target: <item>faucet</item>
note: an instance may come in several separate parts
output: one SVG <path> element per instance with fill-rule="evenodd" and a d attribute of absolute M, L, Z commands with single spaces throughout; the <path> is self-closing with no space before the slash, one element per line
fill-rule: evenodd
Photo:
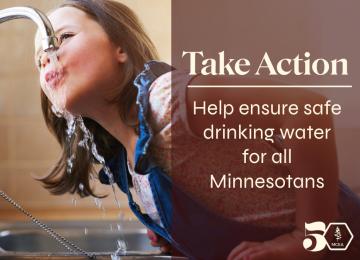
<path fill-rule="evenodd" d="M 18 19 L 22 18 L 29 19 L 36 23 L 39 29 L 40 34 L 42 39 L 42 46 L 44 51 L 48 51 L 50 50 L 57 49 L 59 45 L 53 29 L 51 24 L 47 17 L 39 10 L 35 8 L 31 7 L 11 7 L 13 8 L 8 8 L 0 10 L 0 23 L 6 22 L 6 21 L 14 19 Z"/>

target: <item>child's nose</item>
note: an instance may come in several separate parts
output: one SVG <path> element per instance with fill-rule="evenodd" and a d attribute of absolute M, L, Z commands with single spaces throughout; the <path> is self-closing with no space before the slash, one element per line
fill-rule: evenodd
<path fill-rule="evenodd" d="M 47 53 L 45 52 L 43 52 L 40 59 L 42 69 L 43 68 L 44 68 L 46 67 L 49 62 L 50 64 L 50 60 Z"/>

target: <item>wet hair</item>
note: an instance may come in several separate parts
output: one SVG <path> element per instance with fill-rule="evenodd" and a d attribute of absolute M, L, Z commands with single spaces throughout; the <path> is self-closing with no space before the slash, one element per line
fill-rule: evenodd
<path fill-rule="evenodd" d="M 127 61 L 121 67 L 123 76 L 122 83 L 119 87 L 119 93 L 115 93 L 114 98 L 110 102 L 117 104 L 119 115 L 126 124 L 132 127 L 138 135 L 138 122 L 130 122 L 129 112 L 134 105 L 136 100 L 137 90 L 133 85 L 133 81 L 138 73 L 142 71 L 145 63 L 150 60 L 157 59 L 157 53 L 154 45 L 150 39 L 146 34 L 135 13 L 129 8 L 123 4 L 112 0 L 66 0 L 56 8 L 67 7 L 74 7 L 83 11 L 92 19 L 98 22 L 102 27 L 114 44 L 121 46 L 128 57 Z M 62 149 L 62 153 L 56 165 L 47 176 L 39 179 L 43 184 L 45 188 L 49 189 L 52 194 L 59 195 L 67 192 L 76 193 L 83 197 L 91 195 L 96 196 L 90 185 L 90 179 L 95 171 L 96 160 L 88 150 L 78 146 L 78 142 L 83 139 L 83 134 L 78 125 L 74 137 L 69 143 L 66 133 L 67 126 L 65 118 L 58 118 L 52 111 L 50 101 L 41 90 L 41 105 L 43 114 L 46 124 L 50 131 L 56 138 Z M 98 151 L 107 161 L 118 152 L 122 144 L 118 141 L 96 122 L 89 118 L 84 118 L 84 122 L 87 127 L 93 134 Z M 73 166 L 71 174 L 67 173 L 67 159 L 74 155 Z"/>

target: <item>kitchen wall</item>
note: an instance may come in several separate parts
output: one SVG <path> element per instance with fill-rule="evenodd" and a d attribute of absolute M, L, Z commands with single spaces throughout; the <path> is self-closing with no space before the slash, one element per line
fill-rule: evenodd
<path fill-rule="evenodd" d="M 52 196 L 34 178 L 46 175 L 54 165 L 60 154 L 59 146 L 47 130 L 42 117 L 40 106 L 40 88 L 38 82 L 38 73 L 33 60 L 35 24 L 28 20 L 20 19 L 0 24 L 0 56 L 1 60 L 0 67 L 0 190 L 4 191 L 23 206 L 33 212 L 38 212 L 49 217 L 65 214 L 61 217 L 87 217 L 100 215 L 104 217 L 113 217 L 119 213 L 115 205 L 111 189 L 101 184 L 95 188 L 100 194 L 111 194 L 108 198 L 103 200 L 105 211 L 97 208 L 92 198 L 80 199 L 74 195 Z M 162 61 L 170 62 L 171 49 L 170 40 L 170 1 L 166 0 L 121 0 L 138 14 L 146 30 L 158 48 Z M 16 6 L 32 6 L 46 12 L 62 1 L 56 0 L 0 0 L 0 9 Z M 0 199 L 0 218 L 11 219 L 18 214 L 7 203 Z M 128 213 L 127 204 L 124 196 L 118 192 L 117 196 L 120 200 L 124 215 Z"/>

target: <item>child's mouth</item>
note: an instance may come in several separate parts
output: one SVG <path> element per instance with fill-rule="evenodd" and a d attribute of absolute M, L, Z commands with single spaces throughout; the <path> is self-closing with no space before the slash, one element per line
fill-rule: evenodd
<path fill-rule="evenodd" d="M 48 86 L 52 89 L 56 89 L 60 87 L 60 83 L 62 78 L 63 78 L 63 74 L 62 71 L 58 71 L 52 70 L 54 71 L 50 71 L 45 74 L 45 80 Z"/>

